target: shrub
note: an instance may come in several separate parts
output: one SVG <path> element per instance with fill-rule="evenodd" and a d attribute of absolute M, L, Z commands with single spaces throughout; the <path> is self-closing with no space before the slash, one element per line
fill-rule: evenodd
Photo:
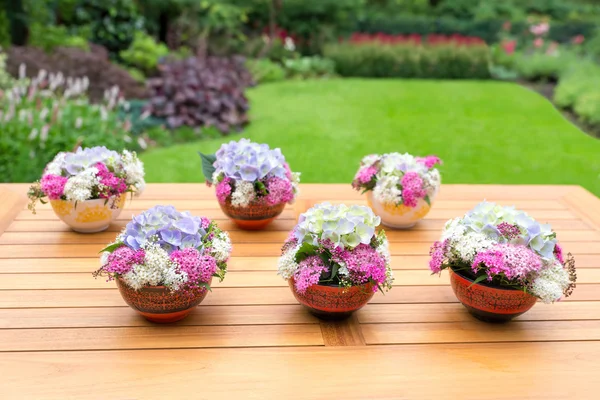
<path fill-rule="evenodd" d="M 223 133 L 239 129 L 248 122 L 247 111 L 249 107 L 245 93 L 245 89 L 252 81 L 250 73 L 244 66 L 244 59 L 240 57 L 223 58 L 215 57 L 210 57 L 203 60 L 196 58 L 170 62 L 160 65 L 160 77 L 151 79 L 148 82 L 152 97 L 149 103 L 148 109 L 154 116 L 166 119 L 168 127 L 172 129 L 185 125 L 193 127 L 209 127 L 213 126 Z"/>
<path fill-rule="evenodd" d="M 30 47 L 14 47 L 9 50 L 8 69 L 13 76 L 17 75 L 21 64 L 26 65 L 29 76 L 36 76 L 42 70 L 52 73 L 62 72 L 67 77 L 88 77 L 90 82 L 89 96 L 92 101 L 100 101 L 103 97 L 106 90 L 117 85 L 126 98 L 147 98 L 147 91 L 143 84 L 137 81 L 125 70 L 110 62 L 104 49 L 99 46 L 93 46 L 93 51 L 86 51 L 75 48 L 56 48 L 52 54 L 47 54 L 42 50 Z"/>
<path fill-rule="evenodd" d="M 567 69 L 561 76 L 558 84 L 555 89 L 554 96 L 554 101 L 559 107 L 568 108 L 573 108 L 578 98 L 590 91 L 600 91 L 600 66 L 591 61 L 586 61 L 582 62 L 576 62 Z"/>
<path fill-rule="evenodd" d="M 41 72 L 30 80 L 17 82 L 16 86 L 6 92 L 0 101 L 1 114 L 0 123 L 0 175 L 5 182 L 31 182 L 38 178 L 41 171 L 57 152 L 71 150 L 78 145 L 87 146 L 105 145 L 111 148 L 120 149 L 130 146 L 135 149 L 135 145 L 126 143 L 129 138 L 126 130 L 113 111 L 118 103 L 118 88 L 109 91 L 103 104 L 94 105 L 89 103 L 86 93 L 89 82 L 86 78 L 80 79 L 67 79 L 61 74 L 49 74 Z"/>
<path fill-rule="evenodd" d="M 596 59 L 596 61 L 600 62 L 600 27 L 595 33 L 595 34 L 585 41 L 584 48 L 586 53 L 592 57 Z"/>
<path fill-rule="evenodd" d="M 287 76 L 293 78 L 308 79 L 310 78 L 325 77 L 331 76 L 335 74 L 335 63 L 330 59 L 317 56 L 310 57 L 303 57 L 296 59 L 291 59 L 285 60 L 284 65 Z"/>
<path fill-rule="evenodd" d="M 250 72 L 254 81 L 257 83 L 277 82 L 285 79 L 286 73 L 283 67 L 279 64 L 267 59 L 250 59 L 246 61 L 246 66 Z"/>
<path fill-rule="evenodd" d="M 538 52 L 530 54 L 519 53 L 515 55 L 514 67 L 519 74 L 525 79 L 534 81 L 541 80 L 557 81 L 559 77 L 577 58 L 574 54 L 567 51 L 562 51 L 550 54 Z"/>
<path fill-rule="evenodd" d="M 6 70 L 6 60 L 7 56 L 0 47 L 0 91 L 10 88 L 14 85 L 14 80 Z"/>
<path fill-rule="evenodd" d="M 120 52 L 120 57 L 123 62 L 129 66 L 142 71 L 147 76 L 154 74 L 157 70 L 157 65 L 160 60 L 168 55 L 169 51 L 166 45 L 157 42 L 150 36 L 144 32 L 137 32 L 134 40 L 128 49 Z"/>
<path fill-rule="evenodd" d="M 30 26 L 30 36 L 29 45 L 33 47 L 39 48 L 47 52 L 53 51 L 56 47 L 73 47 L 88 50 L 89 48 L 88 41 L 85 37 L 70 35 L 70 34 L 65 26 L 42 25 L 42 24 L 37 23 Z"/>
<path fill-rule="evenodd" d="M 10 31 L 9 32 L 10 23 L 5 10 L 0 9 L 0 48 L 7 48 L 11 44 Z M 1 0 L 0 5 L 2 5 Z"/>
<path fill-rule="evenodd" d="M 359 43 L 340 43 L 326 47 L 325 55 L 335 61 L 336 71 L 343 76 L 381 77 L 422 78 L 449 79 L 486 79 L 490 77 L 488 65 L 489 61 L 489 48 L 480 41 L 472 39 L 444 38 L 437 36 L 426 39 L 424 44 L 419 44 L 422 38 L 414 37 L 401 39 L 387 38 L 388 42 L 381 43 L 381 37 L 377 37 L 372 41 L 363 41 Z"/>
<path fill-rule="evenodd" d="M 595 125 L 600 125 L 600 90 L 597 90 L 584 93 L 576 99 L 574 106 L 574 110 L 577 115 L 584 121 L 590 124 Z"/>

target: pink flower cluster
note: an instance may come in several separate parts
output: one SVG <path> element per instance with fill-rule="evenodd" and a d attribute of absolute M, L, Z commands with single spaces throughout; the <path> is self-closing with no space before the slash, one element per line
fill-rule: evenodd
<path fill-rule="evenodd" d="M 512 224 L 505 222 L 500 223 L 496 226 L 498 230 L 502 236 L 509 240 L 511 240 L 521 235 L 521 232 L 519 228 L 516 224 Z"/>
<path fill-rule="evenodd" d="M 126 182 L 124 178 L 120 178 L 113 174 L 107 167 L 104 163 L 97 163 L 95 167 L 99 170 L 97 175 L 101 184 L 104 186 L 104 189 L 99 195 L 100 198 L 110 198 L 108 197 L 119 195 L 127 191 L 127 186 Z"/>
<path fill-rule="evenodd" d="M 554 254 L 557 260 L 563 265 L 565 264 L 562 247 L 557 243 L 556 242 L 554 250 Z"/>
<path fill-rule="evenodd" d="M 41 190 L 47 195 L 50 200 L 58 200 L 62 197 L 64 192 L 64 188 L 69 178 L 57 175 L 49 174 L 43 176 L 41 180 Z"/>
<path fill-rule="evenodd" d="M 501 275 L 505 276 L 508 280 L 525 281 L 531 273 L 538 272 L 543 267 L 541 259 L 537 254 L 527 247 L 522 245 L 504 244 L 496 244 L 491 248 L 481 252 L 476 255 L 472 264 L 472 270 L 476 273 L 483 269 L 486 273 L 490 282 L 496 276 Z"/>
<path fill-rule="evenodd" d="M 184 249 L 174 251 L 170 256 L 171 260 L 179 265 L 179 270 L 186 273 L 188 277 L 188 281 L 193 285 L 199 282 L 209 283 L 217 268 L 216 260 L 212 256 L 206 255 L 201 255 L 197 249 L 193 248 L 186 248 Z"/>
<path fill-rule="evenodd" d="M 268 191 L 268 195 L 264 198 L 268 205 L 275 205 L 292 201 L 294 198 L 294 194 L 293 187 L 290 180 L 284 179 L 277 177 L 272 177 L 267 180 L 266 186 Z"/>
<path fill-rule="evenodd" d="M 344 260 L 349 272 L 349 276 L 352 283 L 359 285 L 372 281 L 374 283 L 373 290 L 376 291 L 378 286 L 382 284 L 386 281 L 386 267 L 384 258 L 371 246 L 365 244 L 361 244 L 350 251 L 346 251 L 344 255 Z"/>
<path fill-rule="evenodd" d="M 134 250 L 126 246 L 123 246 L 118 248 L 108 256 L 107 264 L 104 269 L 106 272 L 121 275 L 123 275 L 129 272 L 135 264 L 144 264 L 145 253 L 144 249 Z"/>
<path fill-rule="evenodd" d="M 378 171 L 378 168 L 374 165 L 369 166 L 361 168 L 357 173 L 354 178 L 352 185 L 356 189 L 360 188 L 361 185 L 365 185 L 371 181 Z"/>
<path fill-rule="evenodd" d="M 406 206 L 411 207 L 416 207 L 419 199 L 425 198 L 427 194 L 425 189 L 423 187 L 423 181 L 419 174 L 411 171 L 406 173 L 402 178 L 401 182 L 402 188 L 402 196 L 403 202 Z"/>
<path fill-rule="evenodd" d="M 437 273 L 441 272 L 443 265 L 446 259 L 446 255 L 450 241 L 446 240 L 444 242 L 436 241 L 430 249 L 429 255 L 431 256 L 429 263 L 430 268 L 433 273 Z"/>
<path fill-rule="evenodd" d="M 418 156 L 417 161 L 423 164 L 429 169 L 433 168 L 435 165 L 440 164 L 441 166 L 442 162 L 439 157 L 432 155 L 428 155 L 430 156 L 423 157 L 419 157 Z"/>
<path fill-rule="evenodd" d="M 219 202 L 223 204 L 231 193 L 232 189 L 231 188 L 232 179 L 225 177 L 223 180 L 216 185 L 216 195 Z"/>
<path fill-rule="evenodd" d="M 205 217 L 201 217 L 201 227 L 202 229 L 207 230 L 209 227 L 211 223 L 211 221 L 209 218 Z"/>
<path fill-rule="evenodd" d="M 299 269 L 294 273 L 295 287 L 299 293 L 305 293 L 310 286 L 318 284 L 322 273 L 329 272 L 323 261 L 318 255 L 308 257 L 299 263 Z"/>

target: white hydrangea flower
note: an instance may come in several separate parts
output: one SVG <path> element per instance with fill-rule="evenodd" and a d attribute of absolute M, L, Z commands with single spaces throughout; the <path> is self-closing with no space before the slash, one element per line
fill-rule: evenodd
<path fill-rule="evenodd" d="M 212 254 L 214 258 L 215 258 L 217 262 L 224 262 L 228 259 L 230 255 L 232 250 L 232 246 L 231 241 L 228 235 L 223 232 L 214 238 L 212 242 Z"/>
<path fill-rule="evenodd" d="M 373 190 L 373 195 L 375 199 L 384 204 L 399 204 L 402 200 L 402 193 L 400 189 L 399 190 L 400 179 L 398 176 L 390 175 L 386 175 L 377 180 L 376 186 Z"/>
<path fill-rule="evenodd" d="M 252 201 L 255 197 L 255 192 L 253 183 L 251 182 L 241 180 L 236 182 L 235 189 L 231 196 L 231 202 L 234 207 L 247 207 Z"/>
<path fill-rule="evenodd" d="M 558 261 L 554 261 L 551 265 L 541 271 L 534 280 L 531 289 L 532 294 L 540 298 L 545 303 L 551 303 L 558 300 L 562 297 L 565 290 L 570 284 L 569 273 Z"/>
<path fill-rule="evenodd" d="M 376 154 L 371 154 L 364 157 L 363 158 L 361 162 L 363 165 L 367 167 L 372 165 L 376 163 L 380 159 L 380 155 Z"/>
<path fill-rule="evenodd" d="M 286 281 L 292 277 L 299 267 L 295 260 L 296 253 L 300 249 L 300 245 L 290 249 L 281 256 L 278 261 L 278 275 L 282 276 Z"/>
<path fill-rule="evenodd" d="M 454 249 L 460 259 L 465 262 L 471 264 L 476 254 L 491 247 L 495 244 L 495 241 L 491 240 L 484 234 L 477 232 L 469 232 L 458 238 L 454 243 Z"/>
<path fill-rule="evenodd" d="M 442 233 L 441 240 L 442 242 L 448 239 L 452 241 L 456 241 L 464 235 L 467 229 L 461 223 L 461 218 L 455 218 L 446 222 L 445 226 Z"/>
<path fill-rule="evenodd" d="M 92 196 L 92 191 L 95 186 L 99 185 L 99 181 L 97 177 L 98 169 L 94 167 L 90 167 L 82 170 L 82 171 L 68 179 L 64 191 L 67 200 L 72 201 L 84 201 L 90 199 Z"/>
<path fill-rule="evenodd" d="M 62 173 L 65 157 L 67 153 L 63 152 L 59 152 L 55 157 L 46 167 L 45 174 L 60 175 L 58 176 L 62 175 Z"/>

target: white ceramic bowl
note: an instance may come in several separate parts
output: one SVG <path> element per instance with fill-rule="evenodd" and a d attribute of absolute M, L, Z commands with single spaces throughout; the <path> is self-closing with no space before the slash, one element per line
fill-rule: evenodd
<path fill-rule="evenodd" d="M 427 215 L 431 207 L 425 200 L 420 199 L 415 207 L 410 207 L 403 205 L 398 206 L 391 204 L 384 204 L 375 199 L 371 190 L 367 194 L 367 199 L 370 207 L 373 209 L 374 213 L 380 217 L 383 225 L 391 228 L 406 229 L 413 227 L 417 222 Z M 430 200 L 432 205 L 435 197 L 435 194 Z"/>
<path fill-rule="evenodd" d="M 124 207 L 126 199 L 126 194 L 117 198 L 113 197 L 107 200 L 103 199 L 89 200 L 75 203 L 75 202 L 63 200 L 51 200 L 50 203 L 54 211 L 59 218 L 76 232 L 87 233 L 92 233 L 104 231 L 109 227 L 110 223 L 118 217 Z"/>

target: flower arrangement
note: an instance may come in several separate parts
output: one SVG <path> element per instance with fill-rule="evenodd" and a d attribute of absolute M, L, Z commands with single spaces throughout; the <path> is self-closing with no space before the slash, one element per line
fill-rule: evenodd
<path fill-rule="evenodd" d="M 375 232 L 375 228 L 380 224 L 380 218 L 374 215 L 370 208 L 363 206 L 332 205 L 327 202 L 317 205 L 300 215 L 299 222 L 283 245 L 281 258 L 279 260 L 278 274 L 287 280 L 294 278 L 296 291 L 303 294 L 311 285 L 336 285 L 340 287 L 347 287 L 373 284 L 373 290 L 391 289 L 394 278 L 390 265 L 390 258 L 387 239 L 384 231 Z"/>
<path fill-rule="evenodd" d="M 527 214 L 512 207 L 504 207 L 488 202 L 482 202 L 463 217 L 450 220 L 446 223 L 441 239 L 433 244 L 430 251 L 431 259 L 429 265 L 434 274 L 448 268 L 472 278 L 474 282 L 509 288 L 519 289 L 539 298 L 546 303 L 557 301 L 564 296 L 569 296 L 575 287 L 576 276 L 574 259 L 570 254 L 564 258 L 562 249 L 549 225 L 540 224 Z"/>
<path fill-rule="evenodd" d="M 430 206 L 432 197 L 437 193 L 441 182 L 440 173 L 434 166 L 442 162 L 437 156 L 415 157 L 409 154 L 389 153 L 384 155 L 372 154 L 367 156 L 362 159 L 360 167 L 352 183 L 353 188 L 364 192 L 373 191 L 374 198 L 382 204 L 403 205 L 413 208 L 417 206 L 419 199 L 424 199 Z"/>
<path fill-rule="evenodd" d="M 224 204 L 229 201 L 233 207 L 241 208 L 256 204 L 271 206 L 287 203 L 292 203 L 297 196 L 300 173 L 292 172 L 279 148 L 270 149 L 268 145 L 255 143 L 247 139 L 242 139 L 237 142 L 233 141 L 222 145 L 213 157 L 201 154 L 203 158 L 203 168 L 208 184 L 215 184 L 218 202 Z"/>
<path fill-rule="evenodd" d="M 219 229 L 216 223 L 204 217 L 196 217 L 187 212 L 178 212 L 173 206 L 156 206 L 134 217 L 117 237 L 115 241 L 103 250 L 101 258 L 101 268 L 93 274 L 96 276 L 107 275 L 109 280 L 120 279 L 127 285 L 137 291 L 148 286 L 164 286 L 173 291 L 190 292 L 197 288 L 209 289 L 213 275 L 222 281 L 226 273 L 227 264 L 232 248 L 231 242 L 227 233 Z"/>
<path fill-rule="evenodd" d="M 28 195 L 31 201 L 29 207 L 35 214 L 35 205 L 39 199 L 43 204 L 45 199 L 54 200 L 65 200 L 75 202 L 98 199 L 112 199 L 114 205 L 117 199 L 126 192 L 140 192 L 145 186 L 143 165 L 135 153 L 125 150 L 120 153 L 110 150 L 105 147 L 93 147 L 91 148 L 80 148 L 73 152 L 60 152 L 55 157 L 46 167 L 40 181 L 34 184 L 30 189 Z"/>

